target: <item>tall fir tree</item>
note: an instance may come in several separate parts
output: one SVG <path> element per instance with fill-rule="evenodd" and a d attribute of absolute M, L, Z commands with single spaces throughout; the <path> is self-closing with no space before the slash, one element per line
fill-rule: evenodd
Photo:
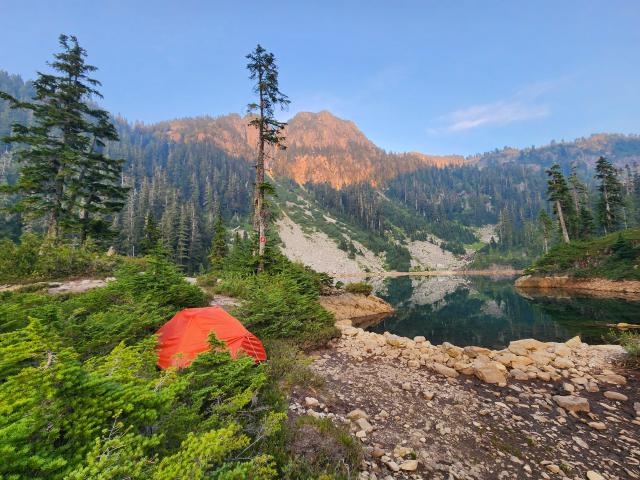
<path fill-rule="evenodd" d="M 227 241 L 227 232 L 222 217 L 218 214 L 214 228 L 214 234 L 209 258 L 211 266 L 215 270 L 220 270 L 222 267 L 225 259 L 229 252 Z M 234 246 L 242 243 L 236 231 L 236 236 Z"/>
<path fill-rule="evenodd" d="M 50 238 L 59 239 L 69 230 L 79 232 L 83 242 L 90 233 L 104 234 L 109 229 L 107 216 L 121 209 L 124 203 L 125 189 L 119 184 L 123 161 L 105 156 L 102 151 L 107 141 L 115 141 L 119 139 L 106 111 L 93 107 L 90 101 L 102 97 L 97 88 L 102 84 L 89 76 L 97 68 L 85 63 L 86 53 L 75 36 L 60 35 L 59 40 L 62 51 L 54 55 L 54 60 L 50 65 L 55 74 L 38 73 L 38 79 L 33 82 L 35 95 L 31 102 L 21 101 L 6 93 L 0 91 L 0 98 L 9 101 L 12 109 L 25 109 L 32 113 L 33 120 L 31 125 L 17 123 L 12 126 L 12 134 L 3 138 L 4 142 L 17 145 L 16 156 L 20 164 L 20 173 L 17 183 L 3 190 L 19 194 L 19 199 L 14 205 L 15 210 L 24 212 L 26 220 L 46 217 L 47 233 Z"/>
<path fill-rule="evenodd" d="M 566 181 L 559 165 L 555 164 L 549 169 L 545 171 L 549 177 L 548 182 L 548 198 L 553 204 L 553 208 L 558 220 L 563 240 L 565 243 L 569 243 L 570 239 L 565 218 L 565 214 L 573 211 L 572 203 L 570 199 L 569 190 Z"/>
<path fill-rule="evenodd" d="M 140 255 L 158 254 L 162 249 L 161 238 L 161 233 L 157 223 L 151 212 L 148 212 L 145 218 L 145 221 L 142 240 L 140 242 Z"/>
<path fill-rule="evenodd" d="M 283 130 L 287 124 L 279 121 L 275 118 L 275 107 L 283 109 L 290 103 L 288 97 L 279 90 L 278 71 L 274 55 L 266 51 L 259 43 L 253 52 L 247 55 L 248 62 L 249 77 L 254 83 L 254 92 L 258 97 L 257 103 L 249 103 L 248 108 L 248 113 L 256 116 L 248 123 L 258 130 L 258 150 L 255 168 L 256 174 L 254 193 L 254 216 L 253 225 L 259 239 L 258 254 L 258 271 L 264 270 L 264 256 L 267 238 L 268 216 L 265 200 L 266 194 L 272 193 L 273 189 L 265 180 L 265 159 L 267 155 L 267 148 L 285 149 Z"/>
<path fill-rule="evenodd" d="M 570 190 L 573 203 L 573 215 L 568 221 L 572 235 L 576 238 L 581 239 L 588 238 L 593 232 L 593 219 L 589 207 L 589 197 L 588 190 L 585 184 L 580 180 L 578 176 L 576 163 L 574 162 L 571 167 L 571 172 L 568 178 L 568 183 Z"/>
<path fill-rule="evenodd" d="M 601 156 L 596 163 L 596 173 L 595 177 L 599 180 L 598 190 L 600 194 L 597 206 L 598 220 L 605 233 L 609 233 L 618 229 L 623 220 L 623 212 L 624 202 L 622 192 L 622 185 L 617 176 L 617 172 L 615 168 L 605 157 Z"/>

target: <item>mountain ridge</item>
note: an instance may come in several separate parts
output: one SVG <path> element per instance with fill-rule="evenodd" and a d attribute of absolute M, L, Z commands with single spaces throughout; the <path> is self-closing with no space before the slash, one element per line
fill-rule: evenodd
<path fill-rule="evenodd" d="M 387 152 L 369 140 L 353 121 L 342 119 L 325 110 L 320 112 L 299 112 L 288 122 L 285 132 L 287 149 L 283 151 L 271 151 L 266 165 L 271 174 L 291 178 L 299 184 L 312 183 L 327 183 L 337 189 L 353 184 L 365 182 L 375 186 L 388 179 L 428 166 L 442 167 L 454 165 L 464 165 L 464 157 L 455 155 L 445 156 L 430 155 L 418 152 Z M 257 132 L 247 124 L 249 117 L 234 113 L 215 117 L 204 116 L 165 121 L 141 127 L 178 142 L 190 142 L 207 141 L 231 155 L 249 160 L 255 155 L 254 146 L 257 142 Z"/>

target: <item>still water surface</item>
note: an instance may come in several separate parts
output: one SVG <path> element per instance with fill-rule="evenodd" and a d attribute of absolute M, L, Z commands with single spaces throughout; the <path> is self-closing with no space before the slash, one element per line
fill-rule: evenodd
<path fill-rule="evenodd" d="M 397 312 L 368 329 L 380 333 L 386 331 L 408 337 L 423 335 L 435 345 L 446 341 L 459 346 L 474 345 L 497 349 L 505 347 L 512 339 L 533 338 L 544 341 L 564 341 L 579 334 L 585 342 L 593 344 L 608 343 L 607 335 L 612 329 L 605 324 L 624 322 L 640 324 L 640 302 L 615 299 L 596 299 L 582 296 L 569 298 L 565 292 L 558 292 L 559 296 L 528 299 L 518 294 L 513 285 L 514 278 L 468 277 L 417 277 L 406 276 L 386 279 L 377 283 L 375 293 L 393 305 Z"/>

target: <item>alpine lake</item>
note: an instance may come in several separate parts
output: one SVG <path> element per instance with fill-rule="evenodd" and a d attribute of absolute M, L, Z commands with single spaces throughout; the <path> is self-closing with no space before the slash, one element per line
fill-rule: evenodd
<path fill-rule="evenodd" d="M 414 276 L 409 275 L 382 279 L 373 277 L 367 280 L 374 284 L 374 294 L 389 302 L 396 312 L 365 328 L 378 333 L 388 332 L 406 337 L 425 336 L 433 345 L 448 342 L 461 347 L 472 345 L 496 349 L 504 348 L 510 341 L 525 338 L 534 338 L 538 340 L 563 342 L 576 335 L 589 344 L 611 343 L 610 336 L 617 323 L 640 324 L 640 301 L 617 298 L 596 298 L 574 292 L 558 290 L 540 292 L 528 290 L 518 292 L 514 286 L 515 277 L 464 276 Z"/>

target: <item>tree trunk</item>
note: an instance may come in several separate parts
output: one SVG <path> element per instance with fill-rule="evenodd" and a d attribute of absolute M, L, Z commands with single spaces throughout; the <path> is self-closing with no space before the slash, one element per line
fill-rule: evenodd
<path fill-rule="evenodd" d="M 258 156 L 256 164 L 256 182 L 254 196 L 254 230 L 257 230 L 259 243 L 258 246 L 258 272 L 264 271 L 264 255 L 266 243 L 266 230 L 264 208 L 264 192 L 263 188 L 264 180 L 264 156 L 265 152 L 264 111 L 264 103 L 262 86 L 260 89 L 260 107 L 259 130 L 259 135 Z M 262 85 L 262 73 L 259 74 L 259 85 Z"/>
<path fill-rule="evenodd" d="M 563 237 L 563 239 L 565 243 L 569 243 L 570 241 L 563 214 L 562 207 L 560 201 L 556 201 L 556 207 L 559 220 Z"/>
<path fill-rule="evenodd" d="M 548 240 L 546 235 L 543 236 L 543 241 L 545 254 L 549 253 L 548 252 Z"/>

